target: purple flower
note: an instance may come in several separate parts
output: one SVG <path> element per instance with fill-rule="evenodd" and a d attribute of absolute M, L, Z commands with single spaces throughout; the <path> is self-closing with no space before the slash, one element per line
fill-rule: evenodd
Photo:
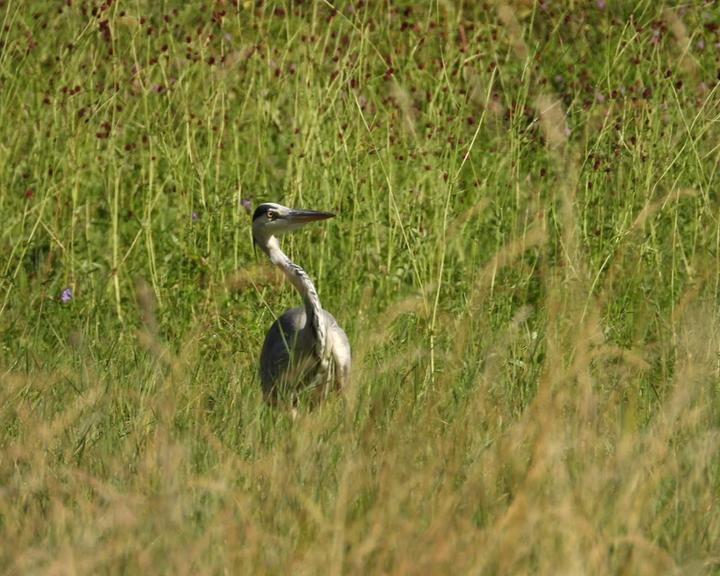
<path fill-rule="evenodd" d="M 72 299 L 73 295 L 72 289 L 69 287 L 67 287 L 63 289 L 61 294 L 60 299 L 63 304 L 67 303 Z"/>
<path fill-rule="evenodd" d="M 596 3 L 597 8 L 601 10 L 603 10 L 605 7 L 605 0 L 597 0 Z"/>
<path fill-rule="evenodd" d="M 193 211 L 192 211 L 191 215 L 191 219 L 192 221 L 196 221 L 198 217 L 198 216 L 197 212 Z"/>

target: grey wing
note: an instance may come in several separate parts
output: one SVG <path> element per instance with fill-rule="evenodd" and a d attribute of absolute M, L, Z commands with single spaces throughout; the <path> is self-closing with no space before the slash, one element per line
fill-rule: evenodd
<path fill-rule="evenodd" d="M 339 325 L 334 317 L 327 311 L 323 310 L 326 322 L 328 343 L 331 349 L 332 358 L 335 365 L 335 384 L 338 389 L 341 389 L 347 385 L 349 378 L 351 366 L 351 351 L 349 341 L 347 335 Z"/>
<path fill-rule="evenodd" d="M 266 396 L 274 394 L 276 384 L 287 372 L 290 366 L 291 352 L 295 353 L 299 341 L 298 337 L 306 321 L 306 316 L 303 308 L 298 307 L 287 310 L 273 323 L 266 335 L 260 357 L 260 374 L 263 391 Z"/>
<path fill-rule="evenodd" d="M 318 366 L 313 354 L 313 343 L 305 328 L 307 316 L 303 307 L 288 309 L 272 324 L 265 338 L 260 358 L 260 374 L 262 387 L 266 398 L 274 399 L 287 385 L 297 389 L 306 383 Z M 328 344 L 333 362 L 334 387 L 341 389 L 347 384 L 350 372 L 351 356 L 349 341 L 345 333 L 331 314 L 323 309 Z"/>

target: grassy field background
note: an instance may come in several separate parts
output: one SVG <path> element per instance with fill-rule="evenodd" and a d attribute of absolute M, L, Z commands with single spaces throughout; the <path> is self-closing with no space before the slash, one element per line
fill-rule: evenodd
<path fill-rule="evenodd" d="M 720 574 L 720 260 L 718 207 L 720 10 L 713 2 L 449 2 L 311 2 L 220 2 L 78 1 L 37 3 L 3 0 L 0 14 L 0 571 L 11 574 L 228 573 Z M 296 417 L 264 406 L 256 370 L 262 339 L 274 316 L 300 299 L 253 246 L 244 200 L 336 211 L 339 217 L 284 239 L 284 248 L 315 279 L 322 301 L 348 332 L 354 355 L 352 384 L 344 394 Z"/>

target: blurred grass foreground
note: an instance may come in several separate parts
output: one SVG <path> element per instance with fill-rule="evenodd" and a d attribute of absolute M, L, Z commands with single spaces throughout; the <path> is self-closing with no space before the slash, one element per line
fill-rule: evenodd
<path fill-rule="evenodd" d="M 720 7 L 714 2 L 613 1 L 409 2 L 250 1 L 176 2 L 73 0 L 34 2 L 1 0 L 0 16 L 0 572 L 8 574 L 720 574 L 720 238 L 718 170 L 720 159 Z M 284 239 L 283 247 L 315 279 L 322 302 L 347 330 L 355 355 L 351 386 L 316 409 L 292 414 L 263 404 L 256 363 L 265 332 L 277 314 L 300 301 L 292 288 L 252 246 L 246 205 L 265 201 L 338 212 L 338 218 Z"/>

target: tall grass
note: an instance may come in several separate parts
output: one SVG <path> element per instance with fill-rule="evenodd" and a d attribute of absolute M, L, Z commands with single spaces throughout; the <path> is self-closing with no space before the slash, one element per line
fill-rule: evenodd
<path fill-rule="evenodd" d="M 468 573 L 711 574 L 720 571 L 720 463 L 718 145 L 718 10 L 711 2 L 662 6 L 655 2 L 356 3 L 302 2 L 59 2 L 42 6 L 9 0 L 0 3 L 0 256 L 0 568 L 6 573 Z M 258 349 L 274 315 L 299 302 L 296 294 L 253 248 L 243 199 L 338 211 L 339 218 L 284 239 L 284 248 L 315 278 L 323 303 L 347 330 L 355 354 L 351 385 L 343 394 L 295 417 L 264 405 L 257 376 Z"/>

